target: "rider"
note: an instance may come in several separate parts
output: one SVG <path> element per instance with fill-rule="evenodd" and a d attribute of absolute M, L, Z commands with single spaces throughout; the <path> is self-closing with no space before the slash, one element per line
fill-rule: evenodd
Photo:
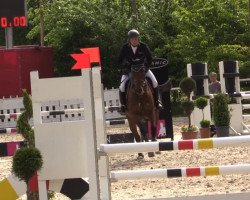
<path fill-rule="evenodd" d="M 146 75 L 152 82 L 153 86 L 153 90 L 154 101 L 157 109 L 158 107 L 159 109 L 159 101 L 158 103 L 159 96 L 158 87 L 158 83 L 154 75 L 149 68 L 151 64 L 152 60 L 152 56 L 150 51 L 146 44 L 142 43 L 139 39 L 140 35 L 138 31 L 134 29 L 133 29 L 128 32 L 128 43 L 124 44 L 122 48 L 119 57 L 118 62 L 122 69 L 122 74 L 121 83 L 119 89 L 119 93 L 121 105 L 121 111 L 125 113 L 126 107 L 126 96 L 125 89 L 126 83 L 129 79 L 131 68 L 131 66 L 133 62 L 133 60 L 140 59 L 144 58 L 144 64 L 147 70 Z"/>

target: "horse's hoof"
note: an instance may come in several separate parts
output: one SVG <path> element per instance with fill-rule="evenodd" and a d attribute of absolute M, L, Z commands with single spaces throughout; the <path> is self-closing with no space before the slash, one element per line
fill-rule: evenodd
<path fill-rule="evenodd" d="M 138 159 L 139 160 L 144 159 L 144 155 L 142 154 L 138 154 L 137 160 Z"/>
<path fill-rule="evenodd" d="M 154 152 L 148 152 L 148 157 L 154 157 L 155 156 Z"/>
<path fill-rule="evenodd" d="M 159 151 L 155 152 L 155 154 L 162 154 L 160 153 L 162 152 Z"/>

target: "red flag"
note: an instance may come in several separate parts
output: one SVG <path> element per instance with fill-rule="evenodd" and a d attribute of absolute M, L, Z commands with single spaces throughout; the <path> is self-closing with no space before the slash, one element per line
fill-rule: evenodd
<path fill-rule="evenodd" d="M 100 57 L 100 52 L 99 47 L 95 47 L 91 48 L 83 48 L 80 50 L 86 54 L 89 54 L 90 56 L 90 63 L 99 63 L 99 66 L 101 66 Z"/>
<path fill-rule="evenodd" d="M 89 68 L 91 67 L 90 62 L 90 55 L 86 54 L 71 54 L 72 57 L 77 61 L 75 65 L 72 68 L 72 70 L 75 70 L 85 68 Z"/>

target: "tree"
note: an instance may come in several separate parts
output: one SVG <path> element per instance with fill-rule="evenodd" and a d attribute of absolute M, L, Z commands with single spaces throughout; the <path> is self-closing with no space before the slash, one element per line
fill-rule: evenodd
<path fill-rule="evenodd" d="M 72 53 L 78 53 L 80 48 L 94 46 L 99 46 L 101 50 L 102 76 L 105 87 L 117 87 L 120 79 L 119 67 L 117 63 L 117 58 L 122 44 L 126 42 L 128 29 L 137 28 L 141 33 L 142 37 L 142 41 L 148 44 L 154 56 L 159 57 L 167 58 L 169 62 L 169 73 L 175 85 L 186 75 L 186 64 L 196 62 L 208 62 L 208 66 L 209 70 L 213 70 L 217 67 L 213 63 L 218 61 L 214 57 L 216 50 L 223 50 L 221 55 L 225 55 L 225 49 L 229 47 L 231 53 L 227 53 L 227 58 L 233 59 L 236 58 L 241 62 L 241 66 L 246 66 L 246 55 L 234 51 L 241 48 L 240 52 L 244 52 L 249 49 L 250 35 L 248 29 L 248 0 L 142 0 L 138 1 L 134 0 L 119 0 L 115 1 L 107 0 L 95 0 L 91 1 L 85 0 L 42 0 L 44 7 L 44 36 L 45 44 L 54 47 L 55 51 L 55 65 L 57 76 L 63 76 L 74 75 L 80 73 L 70 70 L 74 62 L 69 55 Z M 39 44 L 40 30 L 40 19 L 39 0 L 28 0 L 29 22 L 28 28 L 15 32 L 16 44 L 22 44 L 32 43 Z M 4 45 L 4 41 L 0 38 L 0 44 Z M 5 34 L 0 29 L 0 36 Z M 27 34 L 27 38 L 23 37 Z"/>

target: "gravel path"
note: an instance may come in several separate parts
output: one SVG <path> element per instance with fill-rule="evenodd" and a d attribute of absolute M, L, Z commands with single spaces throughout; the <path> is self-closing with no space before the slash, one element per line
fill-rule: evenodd
<path fill-rule="evenodd" d="M 210 194 L 219 194 L 245 192 L 250 192 L 250 174 L 248 175 L 236 175 L 220 176 L 204 177 L 184 178 L 162 179 L 149 179 L 130 181 L 121 181 L 112 183 L 112 194 L 113 200 L 127 200 L 153 198 L 162 198 L 182 196 L 190 196 Z M 219 165 L 247 163 L 250 163 L 250 151 L 248 147 L 243 147 L 231 148 L 225 148 L 206 150 L 180 151 L 165 152 L 153 158 L 148 158 L 146 155 L 144 160 L 136 160 L 136 154 L 123 154 L 110 157 L 110 162 L 111 170 L 151 169 L 196 166 Z M 12 157 L 8 157 L 6 158 L 0 158 L 0 180 L 10 175 L 11 171 Z M 180 126 L 186 122 L 186 118 L 174 118 L 174 130 L 175 136 L 180 137 Z M 21 139 L 21 135 L 0 135 L 0 142 L 7 141 L 17 141 Z M 129 132 L 128 128 L 124 127 L 118 127 L 114 128 L 110 128 L 106 131 L 116 133 L 121 132 Z M 57 193 L 55 200 L 60 200 L 68 199 Z"/>

